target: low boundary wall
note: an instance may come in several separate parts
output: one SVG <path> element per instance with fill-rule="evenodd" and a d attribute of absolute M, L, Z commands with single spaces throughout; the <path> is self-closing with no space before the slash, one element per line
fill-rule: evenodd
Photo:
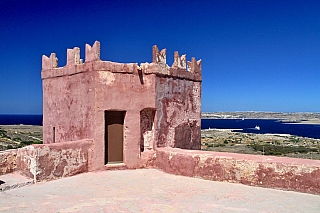
<path fill-rule="evenodd" d="M 14 172 L 17 168 L 17 154 L 18 150 L 16 149 L 10 149 L 12 150 L 8 150 L 2 151 L 0 153 L 0 175 L 1 175 Z"/>
<path fill-rule="evenodd" d="M 155 167 L 167 173 L 192 177 L 199 177 L 207 180 L 222 181 L 235 183 L 239 183 L 252 186 L 258 186 L 303 192 L 315 194 L 320 194 L 320 161 L 313 160 L 292 158 L 242 154 L 205 151 L 185 150 L 174 148 L 157 148 L 157 157 L 155 163 Z"/>
<path fill-rule="evenodd" d="M 157 148 L 155 157 L 149 163 L 139 168 L 146 167 L 153 167 L 172 174 L 201 178 L 208 180 L 245 184 L 246 185 L 297 191 L 315 194 L 320 194 L 320 161 L 315 160 L 281 157 L 254 155 L 194 150 L 186 150 L 175 148 Z M 82 140 L 76 141 L 50 144 L 32 145 L 15 150 L 11 150 L 0 152 L 0 175 L 17 171 L 28 177 L 32 178 L 36 181 L 50 180 L 82 173 L 89 171 L 92 156 L 93 140 Z M 122 169 L 128 169 L 124 165 Z"/>
<path fill-rule="evenodd" d="M 0 161 L 0 175 L 17 171 L 26 176 L 34 179 L 34 181 L 50 180 L 73 175 L 85 172 L 88 172 L 89 165 L 91 162 L 91 155 L 93 143 L 93 140 L 81 140 L 77 141 L 49 144 L 40 144 L 32 145 L 14 150 L 5 151 L 0 153 L 1 160 Z"/>

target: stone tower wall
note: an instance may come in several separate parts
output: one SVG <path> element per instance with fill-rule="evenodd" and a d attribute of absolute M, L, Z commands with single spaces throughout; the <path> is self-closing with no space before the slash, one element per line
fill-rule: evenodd
<path fill-rule="evenodd" d="M 153 59 L 152 66 L 146 66 L 150 69 L 146 69 L 145 73 L 151 73 L 156 68 L 156 89 L 157 126 L 157 147 L 168 147 L 188 149 L 200 149 L 201 143 L 201 83 L 202 77 L 201 64 L 201 60 L 197 61 L 193 57 L 191 62 L 186 62 L 186 55 L 180 56 L 178 52 L 174 52 L 174 62 L 170 68 L 166 63 L 166 50 L 159 51 L 156 45 L 153 48 Z M 145 65 L 140 66 L 145 67 Z"/>
<path fill-rule="evenodd" d="M 92 62 L 87 62 L 83 64 L 80 60 L 80 52 L 78 47 L 67 51 L 67 65 L 63 67 L 58 67 L 57 59 L 54 53 L 50 55 L 50 57 L 43 56 L 42 61 L 43 96 L 43 139 L 44 143 L 55 143 L 93 138 L 94 134 L 94 101 L 93 103 L 95 90 L 94 85 L 94 72 L 85 72 L 91 69 Z M 88 56 L 85 57 L 89 60 Z"/>
<path fill-rule="evenodd" d="M 126 64 L 100 60 L 100 43 L 96 41 L 93 46 L 86 45 L 85 62 L 80 59 L 80 48 L 67 49 L 67 64 L 63 67 L 58 67 L 57 59 L 54 53 L 49 57 L 43 56 L 42 65 L 44 119 L 43 124 L 44 143 L 53 143 L 73 141 L 87 139 L 93 139 L 94 145 L 90 169 L 95 170 L 103 168 L 105 163 L 105 119 L 104 115 L 106 111 L 125 111 L 124 125 L 123 158 L 126 167 L 136 167 L 143 164 L 156 147 L 174 147 L 188 149 L 200 149 L 201 97 L 201 61 L 196 61 L 193 57 L 191 62 L 187 62 L 185 55 L 181 56 L 176 51 L 174 55 L 174 62 L 170 68 L 166 63 L 166 50 L 159 51 L 157 46 L 153 46 L 152 63 L 142 63 L 139 67 L 137 63 Z"/>

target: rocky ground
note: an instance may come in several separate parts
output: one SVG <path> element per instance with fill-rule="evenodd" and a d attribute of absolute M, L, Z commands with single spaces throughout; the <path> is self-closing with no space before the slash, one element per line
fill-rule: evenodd
<path fill-rule="evenodd" d="M 315 139 L 296 136 L 281 134 L 258 134 L 246 133 L 232 132 L 232 130 L 216 129 L 210 129 L 206 130 L 202 130 L 202 137 L 201 141 L 202 145 L 202 150 L 213 151 L 225 152 L 244 153 L 248 154 L 269 155 L 283 156 L 301 158 L 313 159 L 320 160 L 320 139 Z"/>
<path fill-rule="evenodd" d="M 31 144 L 35 144 L 42 143 L 42 126 L 22 125 L 3 125 L 1 126 L 0 127 L 0 151 L 22 147 Z"/>

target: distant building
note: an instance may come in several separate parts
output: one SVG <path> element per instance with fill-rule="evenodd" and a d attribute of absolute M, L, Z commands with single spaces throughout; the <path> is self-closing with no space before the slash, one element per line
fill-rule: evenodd
<path fill-rule="evenodd" d="M 197 61 L 193 57 L 191 62 L 187 62 L 185 55 L 179 56 L 178 52 L 174 52 L 174 62 L 171 67 L 166 64 L 166 50 L 159 51 L 156 45 L 152 48 L 152 63 L 142 63 L 139 67 L 137 63 L 126 64 L 100 60 L 100 44 L 97 40 L 93 46 L 86 44 L 85 63 L 80 58 L 80 48 L 67 49 L 67 64 L 63 67 L 58 67 L 58 61 L 54 52 L 48 57 L 42 56 L 43 100 L 43 140 L 45 144 L 75 141 L 91 139 L 95 142 L 89 158 L 89 170 L 98 170 L 115 163 L 121 163 L 127 167 L 134 168 L 143 166 L 152 158 L 157 147 L 173 147 L 185 149 L 200 149 L 201 143 L 201 83 L 202 79 L 201 60 Z"/>

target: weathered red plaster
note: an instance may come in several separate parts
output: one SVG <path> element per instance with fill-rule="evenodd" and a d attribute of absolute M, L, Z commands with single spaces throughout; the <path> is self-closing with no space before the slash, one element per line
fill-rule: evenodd
<path fill-rule="evenodd" d="M 90 162 L 91 164 L 90 157 L 94 145 L 92 140 L 78 140 L 80 141 L 75 141 L 60 143 L 49 144 L 33 145 L 24 147 L 17 150 L 17 168 L 16 170 L 28 177 L 32 178 L 36 181 L 56 179 L 62 177 L 71 176 L 80 173 L 87 172 Z"/>
<path fill-rule="evenodd" d="M 17 150 L 13 149 L 9 150 L 0 152 L 0 175 L 1 175 L 14 172 L 17 168 Z"/>
<path fill-rule="evenodd" d="M 86 44 L 85 62 L 80 61 L 80 48 L 67 49 L 67 65 L 63 67 L 58 67 L 56 55 L 52 53 L 49 57 L 43 56 L 42 60 L 43 98 L 43 138 L 45 144 L 66 142 L 87 139 L 92 139 L 94 144 L 91 162 L 89 166 L 90 171 L 105 169 L 111 168 L 105 165 L 105 125 L 104 114 L 105 110 L 125 111 L 123 152 L 125 164 L 120 167 L 131 168 L 138 168 L 152 164 L 154 156 L 154 150 L 157 146 L 164 147 L 177 147 L 189 149 L 200 149 L 200 125 L 201 95 L 201 61 L 196 61 L 193 57 L 187 68 L 186 55 L 181 56 L 175 51 L 173 64 L 170 68 L 166 63 L 166 50 L 159 51 L 156 45 L 152 49 L 152 63 L 144 63 L 139 66 L 135 63 L 125 64 L 100 60 L 100 43 L 96 41 L 93 46 Z"/>
<path fill-rule="evenodd" d="M 188 176 L 199 177 L 209 180 L 220 181 L 225 181 L 249 185 L 283 189 L 318 194 L 320 194 L 320 161 L 302 159 L 279 157 L 253 155 L 230 153 L 225 153 L 202 151 L 186 150 L 170 148 L 157 148 L 157 155 L 155 163 L 155 167 L 169 173 Z"/>
<path fill-rule="evenodd" d="M 277 157 L 200 151 L 201 125 L 201 60 L 197 61 L 193 57 L 191 62 L 187 62 L 185 54 L 180 57 L 178 52 L 174 52 L 174 62 L 170 68 L 166 63 L 166 49 L 159 51 L 156 45 L 152 50 L 152 63 L 144 63 L 139 66 L 135 63 L 124 64 L 100 60 L 100 42 L 95 42 L 94 46 L 86 45 L 85 64 L 80 58 L 80 48 L 67 49 L 67 65 L 63 67 L 58 67 L 58 61 L 54 52 L 48 57 L 42 56 L 43 102 L 44 109 L 43 132 L 44 144 L 28 146 L 15 150 L 0 152 L 0 175 L 16 171 L 20 172 L 36 181 L 49 180 L 94 170 L 131 169 L 149 167 L 158 168 L 168 173 L 193 177 L 198 177 L 210 180 L 234 182 L 250 185 L 284 189 L 320 194 L 320 161 Z M 105 127 L 104 114 L 105 110 L 114 110 L 125 111 L 123 143 L 124 162 L 116 165 L 104 163 L 105 143 Z"/>

